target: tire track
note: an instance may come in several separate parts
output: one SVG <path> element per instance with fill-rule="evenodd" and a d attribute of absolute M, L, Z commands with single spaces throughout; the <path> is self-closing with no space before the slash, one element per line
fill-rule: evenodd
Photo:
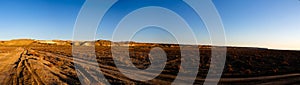
<path fill-rule="evenodd" d="M 96 81 L 94 80 L 99 81 L 101 80 L 97 80 L 97 76 L 89 75 L 93 72 L 97 72 L 93 74 L 99 74 L 101 73 L 107 76 L 120 80 L 126 82 L 124 83 L 132 84 L 135 82 L 123 76 L 119 76 L 122 75 L 116 68 L 107 66 L 100 65 L 101 69 L 101 71 L 99 70 L 94 70 L 98 68 L 99 68 L 99 64 L 96 62 L 91 62 L 89 61 L 76 58 L 73 58 L 76 60 L 72 61 L 74 60 L 72 58 L 60 55 L 59 55 L 52 53 L 40 51 L 37 51 L 41 54 L 43 54 L 51 56 L 57 56 L 57 58 L 59 58 L 64 61 L 73 62 L 75 62 L 79 65 L 76 65 L 82 70 L 77 70 L 81 75 L 84 79 L 94 79 L 92 80 Z M 89 70 L 93 70 L 92 72 L 87 70 L 83 70 L 86 69 L 83 67 L 88 67 Z M 102 68 L 103 67 L 105 68 Z"/>
<path fill-rule="evenodd" d="M 295 80 L 299 79 L 300 74 L 298 73 L 295 74 L 290 74 L 271 76 L 252 77 L 250 78 L 221 78 L 219 81 L 220 84 L 228 85 L 231 84 L 252 84 L 248 82 L 253 82 L 253 84 L 259 84 L 263 85 L 278 84 L 282 83 L 285 84 L 293 84 L 298 82 L 300 82 Z M 112 78 L 127 82 L 134 83 L 138 81 L 131 80 L 124 76 L 120 76 L 122 75 L 119 71 L 119 69 L 123 69 L 128 71 L 126 72 L 133 72 L 133 70 L 121 68 L 116 68 L 116 67 L 99 64 L 98 62 L 90 62 L 89 60 L 85 60 L 80 58 L 74 58 L 58 54 L 41 51 L 37 51 L 40 53 L 53 56 L 57 56 L 57 58 L 59 58 L 63 60 L 71 62 L 75 61 L 76 62 L 82 66 L 85 66 L 90 67 L 90 71 L 95 71 L 101 73 L 98 71 L 94 69 L 100 67 L 103 74 Z M 166 80 L 168 79 L 172 79 L 176 78 L 176 75 L 162 74 L 161 74 L 158 76 L 162 79 L 166 79 L 164 80 L 157 79 L 151 80 L 161 83 L 172 83 L 169 81 Z M 154 75 L 153 73 L 149 72 L 134 72 L 135 74 L 143 77 L 147 77 L 149 75 Z M 205 81 L 210 82 L 217 81 L 217 79 L 208 79 L 198 78 L 194 81 L 199 83 Z M 86 75 L 90 76 L 90 72 L 86 71 L 89 73 L 87 74 L 80 71 L 78 72 L 84 76 Z M 191 78 L 185 77 L 184 79 L 193 79 Z M 142 82 L 145 83 L 151 84 L 152 83 L 146 82 Z M 175 60 L 171 62 L 174 62 L 178 60 Z M 183 80 L 182 80 L 183 82 L 185 81 Z M 281 81 L 276 81 L 279 80 Z"/>
<path fill-rule="evenodd" d="M 111 66 L 104 65 L 100 64 L 97 62 L 91 62 L 88 60 L 86 60 L 74 57 L 75 58 L 65 56 L 63 55 L 53 53 L 42 51 L 38 51 L 38 52 L 46 55 L 57 56 L 57 58 L 59 58 L 66 61 L 73 62 L 73 60 L 82 66 L 97 68 L 100 67 L 103 75 L 104 74 L 105 75 L 128 83 L 128 82 L 132 83 L 139 82 L 128 78 L 122 74 L 119 70 L 120 69 L 124 70 L 126 73 L 130 73 L 130 74 L 134 73 L 136 75 L 140 77 L 148 78 L 150 74 L 151 75 L 156 75 L 156 74 L 149 72 L 141 72 L 124 68 L 118 68 Z M 154 79 L 150 81 L 155 82 L 157 82 L 167 84 L 169 84 L 173 81 L 167 81 L 170 80 L 174 79 L 178 76 L 174 75 L 165 74 L 161 74 L 159 75 L 160 79 Z M 184 78 L 180 80 L 184 82 L 187 79 L 194 79 L 192 78 L 184 77 Z M 148 82 L 142 82 L 148 84 L 152 84 L 154 83 Z M 100 73 L 99 71 L 95 70 L 95 71 Z M 163 79 L 165 80 L 160 80 Z"/>
<path fill-rule="evenodd" d="M 19 81 L 17 79 L 18 74 L 16 73 L 18 69 L 18 65 L 22 56 L 23 52 L 24 54 L 25 49 L 21 48 L 17 48 L 14 50 L 7 53 L 10 53 L 5 56 L 1 57 L 2 58 L 0 64 L 0 75 L 1 81 L 0 79 L 0 84 L 7 84 L 9 85 L 18 84 Z"/>

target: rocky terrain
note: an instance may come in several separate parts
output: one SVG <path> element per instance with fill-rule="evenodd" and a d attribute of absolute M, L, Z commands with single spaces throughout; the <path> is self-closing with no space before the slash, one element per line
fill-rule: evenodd
<path fill-rule="evenodd" d="M 91 42 L 77 42 L 81 50 L 77 50 L 72 53 L 72 47 L 73 43 L 69 41 L 55 41 L 55 44 L 51 41 L 47 43 L 35 40 L 25 39 L 27 40 L 22 40 L 4 41 L 0 43 L 0 85 L 26 85 L 30 84 L 35 85 L 78 85 L 82 83 L 96 85 L 107 84 L 104 82 L 108 82 L 111 84 L 171 84 L 174 80 L 179 72 L 181 59 L 180 49 L 179 45 L 144 43 L 139 43 L 129 42 L 129 47 L 130 57 L 136 67 L 140 69 L 146 69 L 151 65 L 149 53 L 152 48 L 159 47 L 163 49 L 167 55 L 167 61 L 166 66 L 160 75 L 154 79 L 147 81 L 139 81 L 128 78 L 120 72 L 120 69 L 130 72 L 132 72 L 130 69 L 122 68 L 117 68 L 114 63 L 111 48 L 111 43 L 113 42 L 100 40 L 93 43 Z M 221 78 L 219 82 L 220 85 L 238 85 L 243 84 L 252 85 L 256 84 L 265 85 L 275 84 L 276 85 L 285 85 L 290 84 L 295 85 L 300 84 L 300 51 L 276 50 L 272 50 L 261 48 L 228 47 L 227 47 L 227 54 L 225 67 Z M 203 84 L 204 81 L 210 66 L 211 50 L 211 46 L 199 46 L 200 58 L 199 72 L 195 80 L 194 84 Z M 147 78 L 150 75 L 155 75 L 151 72 L 134 72 L 138 76 Z M 95 53 L 97 54 L 89 53 L 92 49 L 88 46 L 94 45 L 95 43 Z M 96 77 L 102 73 L 106 79 Z M 115 45 L 122 46 L 127 44 L 124 42 Z M 215 80 L 206 80 L 210 82 Z M 85 80 L 79 80 L 79 78 L 83 79 Z"/>

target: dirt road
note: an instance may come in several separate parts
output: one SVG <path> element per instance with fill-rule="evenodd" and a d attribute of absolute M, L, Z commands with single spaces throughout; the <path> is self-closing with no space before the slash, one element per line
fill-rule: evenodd
<path fill-rule="evenodd" d="M 14 63 L 17 63 L 22 56 L 23 52 L 24 54 L 25 49 L 21 48 L 17 48 L 17 49 L 9 53 L 6 53 L 2 56 L 0 56 L 0 80 L 1 78 L 0 82 L 1 84 L 6 83 L 10 83 L 8 82 L 12 80 L 10 79 L 14 79 L 12 77 L 14 76 L 11 76 L 16 74 L 12 73 L 16 70 L 17 65 Z"/>
<path fill-rule="evenodd" d="M 62 74 L 65 73 L 60 71 L 63 71 L 57 68 L 50 62 L 43 59 L 44 56 L 38 56 L 33 54 L 32 50 L 28 50 L 23 48 L 17 48 L 17 49 L 8 53 L 4 56 L 0 57 L 1 62 L 0 63 L 0 84 L 11 85 L 46 85 L 59 84 L 63 85 L 70 84 L 79 84 L 78 80 L 75 79 L 71 76 L 66 75 L 68 74 Z M 69 72 L 73 72 L 72 71 L 73 70 L 67 69 L 70 70 Z"/>

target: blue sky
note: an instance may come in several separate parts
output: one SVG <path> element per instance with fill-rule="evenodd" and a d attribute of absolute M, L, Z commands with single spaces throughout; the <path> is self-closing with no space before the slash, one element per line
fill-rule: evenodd
<path fill-rule="evenodd" d="M 0 3 L 0 12 L 1 10 L 0 17 L 0 40 L 6 40 L 20 38 L 24 38 L 45 39 L 71 39 L 72 31 L 76 18 L 81 6 L 82 5 L 84 1 L 76 0 L 1 0 Z"/>
<path fill-rule="evenodd" d="M 279 49 L 295 49 L 300 50 L 300 11 L 300 0 L 213 0 L 214 3 L 223 21 L 228 45 L 258 47 L 265 47 Z M 47 39 L 57 39 L 68 40 L 72 39 L 73 31 L 73 27 L 80 9 L 84 2 L 84 0 L 0 0 L 0 40 L 7 40 L 20 38 Z M 176 41 L 174 37 L 163 30 L 154 28 L 152 29 L 146 29 L 137 33 L 133 39 L 137 41 L 148 42 L 161 42 Z M 193 29 L 197 37 L 197 40 L 202 44 L 208 44 L 210 43 L 208 34 L 206 28 L 201 25 L 199 29 Z M 112 34 L 113 28 L 108 28 L 110 25 L 103 24 L 104 27 L 97 32 L 97 37 L 101 39 L 110 39 Z M 158 4 L 174 7 L 178 6 L 178 10 L 185 10 L 185 8 L 180 8 L 181 4 L 177 4 L 171 0 L 169 4 Z M 136 6 L 133 4 L 128 6 L 128 8 L 114 8 L 115 12 L 126 13 L 122 11 Z M 111 19 L 113 20 L 114 16 L 110 14 L 107 18 L 107 23 Z M 193 13 L 186 11 L 186 17 Z M 112 12 L 112 14 L 120 14 L 116 13 Z"/>

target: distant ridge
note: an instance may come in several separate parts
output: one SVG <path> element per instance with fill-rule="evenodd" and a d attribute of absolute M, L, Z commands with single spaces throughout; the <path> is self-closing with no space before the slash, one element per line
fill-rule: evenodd
<path fill-rule="evenodd" d="M 120 46 L 156 46 L 173 47 L 179 47 L 180 45 L 185 46 L 189 46 L 189 44 L 179 44 L 161 43 L 157 43 L 143 42 L 127 41 L 113 42 L 109 40 L 104 40 L 86 41 L 80 41 L 62 40 L 44 40 L 26 39 L 11 39 L 13 40 L 4 41 L 0 41 L 0 46 L 19 46 L 36 45 L 53 45 L 70 46 L 74 45 L 77 46 L 93 46 L 94 43 L 96 47 L 97 46 L 113 46 L 111 45 Z M 230 46 L 220 46 L 202 45 L 198 45 L 199 48 L 204 48 L 221 47 L 227 47 L 227 49 L 253 49 L 270 50 L 282 50 L 280 49 L 272 49 L 260 47 L 248 47 Z M 300 51 L 298 50 L 285 50 L 288 51 Z"/>
<path fill-rule="evenodd" d="M 12 39 L 14 40 L 6 41 L 1 41 L 0 45 L 13 46 L 24 46 L 29 45 L 37 41 L 33 40 L 34 39 Z"/>

